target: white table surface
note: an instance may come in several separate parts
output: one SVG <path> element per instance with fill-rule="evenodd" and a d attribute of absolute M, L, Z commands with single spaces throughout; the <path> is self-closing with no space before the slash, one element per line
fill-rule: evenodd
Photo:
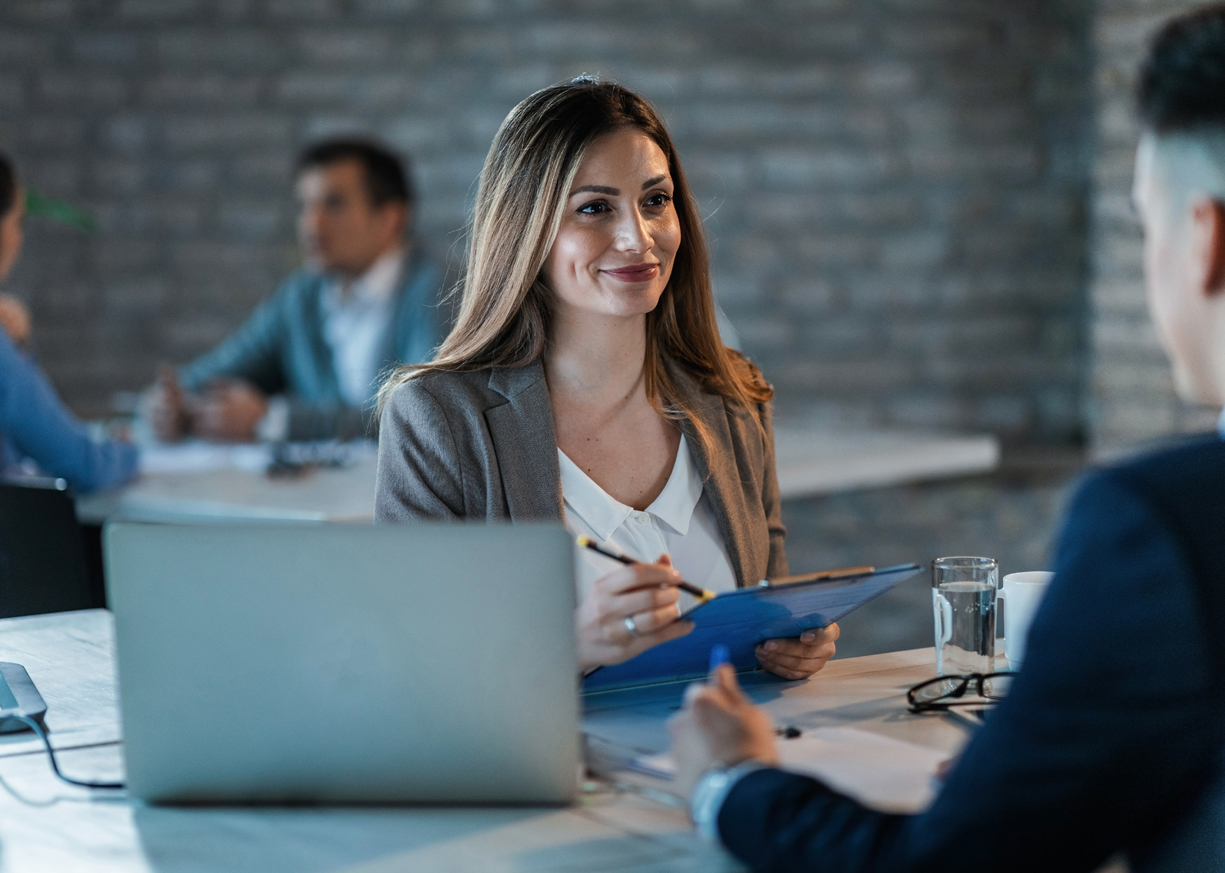
<path fill-rule="evenodd" d="M 162 522 L 214 522 L 239 520 L 289 522 L 370 522 L 373 518 L 376 459 L 367 455 L 347 467 L 313 469 L 295 477 L 273 478 L 258 470 L 233 467 L 197 472 L 159 472 L 146 474 L 124 489 L 86 496 L 77 500 L 77 516 L 83 521 L 96 524 L 110 518 Z"/>
<path fill-rule="evenodd" d="M 377 463 L 372 451 L 361 453 L 350 467 L 312 470 L 297 478 L 271 478 L 262 473 L 261 446 L 215 446 L 189 445 L 157 449 L 148 471 L 127 488 L 77 499 L 78 517 L 94 525 L 113 517 L 162 522 L 201 522 L 235 520 L 298 521 L 371 521 Z M 775 433 L 780 493 L 786 499 L 987 472 L 999 465 L 999 446 L 994 436 L 955 436 L 892 432 L 832 432 L 781 423 Z"/>
<path fill-rule="evenodd" d="M 990 472 L 998 467 L 1000 460 L 999 441 L 992 435 L 955 435 L 899 431 L 833 431 L 784 423 L 775 423 L 776 459 L 781 496 L 785 499 L 913 483 Z"/>
<path fill-rule="evenodd" d="M 76 789 L 54 780 L 45 757 L 27 737 L 0 739 L 0 871 L 263 871 L 374 873 L 378 871 L 637 871 L 655 873 L 740 870 L 738 863 L 694 835 L 682 810 L 642 794 L 643 780 L 612 774 L 622 788 L 599 787 L 571 808 L 160 808 L 130 803 L 112 793 Z M 61 767 L 76 778 L 115 778 L 122 773 L 112 654 L 111 614 L 97 610 L 0 621 L 0 658 L 23 663 L 48 703 L 47 722 L 62 752 Z M 825 725 L 848 725 L 952 753 L 967 737 L 955 719 L 904 715 L 904 688 L 933 673 L 931 649 L 833 661 L 824 672 L 808 682 L 773 684 L 750 691 L 779 721 L 809 729 Z M 679 699 L 680 689 L 666 687 L 644 694 L 608 693 L 589 700 L 583 726 L 591 744 L 609 750 L 658 751 L 667 744 L 663 720 Z"/>

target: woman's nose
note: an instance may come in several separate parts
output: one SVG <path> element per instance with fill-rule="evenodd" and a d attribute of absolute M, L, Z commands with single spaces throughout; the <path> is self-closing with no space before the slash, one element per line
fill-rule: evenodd
<path fill-rule="evenodd" d="M 651 248 L 653 241 L 648 225 L 641 213 L 635 209 L 622 213 L 623 217 L 618 223 L 616 245 L 619 250 L 630 252 L 645 252 Z"/>

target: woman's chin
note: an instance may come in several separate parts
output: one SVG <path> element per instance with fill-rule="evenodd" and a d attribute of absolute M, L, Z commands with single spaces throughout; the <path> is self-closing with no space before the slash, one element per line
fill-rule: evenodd
<path fill-rule="evenodd" d="M 623 291 L 615 294 L 602 294 L 599 298 L 578 300 L 570 299 L 561 301 L 564 307 L 584 316 L 598 316 L 627 319 L 641 318 L 658 306 L 662 293 L 640 292 L 627 293 Z"/>

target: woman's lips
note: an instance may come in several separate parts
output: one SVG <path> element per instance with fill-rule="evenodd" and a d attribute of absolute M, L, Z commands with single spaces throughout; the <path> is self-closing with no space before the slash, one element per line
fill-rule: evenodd
<path fill-rule="evenodd" d="M 638 265 L 602 271 L 624 282 L 644 282 L 655 278 L 659 272 L 659 264 L 641 264 Z"/>

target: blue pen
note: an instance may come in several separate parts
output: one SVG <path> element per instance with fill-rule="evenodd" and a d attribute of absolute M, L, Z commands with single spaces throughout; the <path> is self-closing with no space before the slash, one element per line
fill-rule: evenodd
<path fill-rule="evenodd" d="M 710 653 L 708 675 L 714 674 L 718 667 L 729 662 L 729 651 L 728 646 L 722 643 L 718 643 L 713 646 Z"/>

